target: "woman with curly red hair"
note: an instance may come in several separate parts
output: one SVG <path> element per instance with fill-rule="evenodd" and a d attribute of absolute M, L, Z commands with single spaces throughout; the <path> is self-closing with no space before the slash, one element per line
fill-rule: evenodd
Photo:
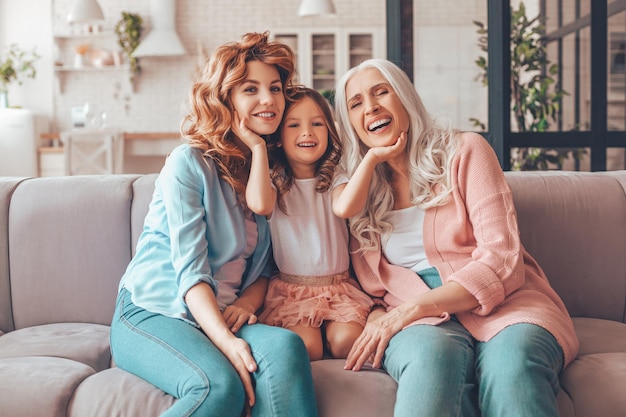
<path fill-rule="evenodd" d="M 252 416 L 316 416 L 317 412 L 310 367 L 305 346 L 297 335 L 284 329 L 256 323 L 258 309 L 262 306 L 268 283 L 271 250 L 269 229 L 264 214 L 269 210 L 248 193 L 270 175 L 265 139 L 278 129 L 285 107 L 285 90 L 291 86 L 294 70 L 294 54 L 286 45 L 268 40 L 268 34 L 251 33 L 243 36 L 241 41 L 225 44 L 215 51 L 192 88 L 189 111 L 181 129 L 186 142 L 172 151 L 155 183 L 155 189 L 136 252 L 121 280 L 111 332 L 111 349 L 117 366 L 142 378 L 178 399 L 162 416 L 240 417 L 247 407 Z"/>

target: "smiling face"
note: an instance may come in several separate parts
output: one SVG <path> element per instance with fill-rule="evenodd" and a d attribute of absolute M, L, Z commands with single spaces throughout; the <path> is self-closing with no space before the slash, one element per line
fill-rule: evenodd
<path fill-rule="evenodd" d="M 402 132 L 408 132 L 409 126 L 409 115 L 398 96 L 377 68 L 366 68 L 356 73 L 346 84 L 345 88 L 348 112 L 350 122 L 362 142 L 369 147 L 389 146 L 395 143 Z"/>
<path fill-rule="evenodd" d="M 280 135 L 281 144 L 283 148 L 288 162 L 296 178 L 313 178 L 315 174 L 316 164 L 325 153 L 328 147 L 329 133 L 324 114 L 312 98 L 306 97 L 291 106 L 287 112 Z"/>
<path fill-rule="evenodd" d="M 247 77 L 243 82 L 233 88 L 231 95 L 232 105 L 241 118 L 247 119 L 247 127 L 259 135 L 267 135 L 276 131 L 280 123 L 285 107 L 285 99 L 282 83 L 278 71 L 275 66 L 258 61 L 249 61 L 247 65 Z"/>

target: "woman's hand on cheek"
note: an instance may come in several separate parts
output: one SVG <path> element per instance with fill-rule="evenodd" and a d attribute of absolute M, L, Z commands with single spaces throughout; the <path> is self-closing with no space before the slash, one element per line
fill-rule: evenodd
<path fill-rule="evenodd" d="M 266 146 L 265 141 L 257 134 L 248 128 L 246 119 L 239 116 L 237 112 L 234 112 L 232 129 L 236 136 L 239 137 L 242 142 L 252 150 L 255 146 L 260 145 Z"/>

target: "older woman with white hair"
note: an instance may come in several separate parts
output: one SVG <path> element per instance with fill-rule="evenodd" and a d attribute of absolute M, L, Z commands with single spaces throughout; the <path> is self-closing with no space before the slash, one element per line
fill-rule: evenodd
<path fill-rule="evenodd" d="M 549 283 L 542 269 L 521 244 L 512 194 L 493 149 L 481 135 L 442 127 L 430 117 L 410 80 L 398 66 L 386 60 L 372 59 L 348 71 L 337 84 L 335 103 L 339 126 L 344 145 L 344 161 L 350 178 L 333 207 L 337 215 L 350 219 L 353 267 L 362 286 L 376 301 L 366 326 L 347 357 L 345 369 L 359 371 L 368 360 L 375 367 L 383 367 L 398 383 L 394 417 L 414 416 L 558 416 L 556 396 L 560 388 L 558 374 L 577 354 L 578 342 L 567 309 Z"/>

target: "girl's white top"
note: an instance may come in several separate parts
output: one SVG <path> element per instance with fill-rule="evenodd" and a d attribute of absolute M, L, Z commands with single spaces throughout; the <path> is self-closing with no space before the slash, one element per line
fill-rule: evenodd
<path fill-rule="evenodd" d="M 332 186 L 325 193 L 319 193 L 314 190 L 318 179 L 296 179 L 294 184 L 288 193 L 283 197 L 287 210 L 287 215 L 276 206 L 269 221 L 274 257 L 277 266 L 281 272 L 294 275 L 316 276 L 340 273 L 348 269 L 349 265 L 348 239 L 349 234 L 346 220 L 336 217 L 332 210 L 331 194 L 334 187 L 348 181 L 348 177 L 341 173 L 335 176 Z"/>

